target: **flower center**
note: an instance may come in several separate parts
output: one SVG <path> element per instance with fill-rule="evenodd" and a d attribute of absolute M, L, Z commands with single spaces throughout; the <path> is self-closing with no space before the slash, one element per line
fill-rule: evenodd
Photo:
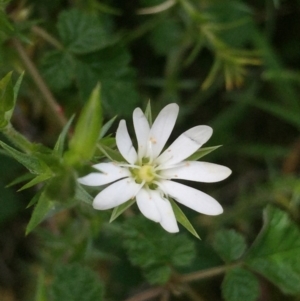
<path fill-rule="evenodd" d="M 140 168 L 132 170 L 132 174 L 133 174 L 137 183 L 140 183 L 145 182 L 149 184 L 150 183 L 155 179 L 155 172 L 153 166 L 149 165 L 144 165 L 140 167 Z"/>

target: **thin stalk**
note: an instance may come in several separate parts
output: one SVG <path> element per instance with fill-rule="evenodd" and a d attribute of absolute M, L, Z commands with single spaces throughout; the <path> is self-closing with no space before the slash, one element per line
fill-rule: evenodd
<path fill-rule="evenodd" d="M 199 271 L 184 275 L 183 274 L 180 278 L 181 282 L 190 282 L 198 280 L 200 280 L 216 276 L 224 273 L 228 270 L 241 265 L 242 263 L 240 262 L 238 262 L 230 265 L 226 265 L 222 266 Z"/>
<path fill-rule="evenodd" d="M 33 152 L 34 146 L 27 138 L 14 129 L 12 125 L 10 123 L 6 128 L 1 131 L 11 143 L 21 150 L 28 154 L 30 154 Z"/>
<path fill-rule="evenodd" d="M 57 102 L 49 89 L 39 73 L 38 70 L 27 54 L 21 43 L 16 39 L 12 39 L 12 43 L 23 62 L 28 71 L 35 83 L 37 87 L 40 91 L 43 97 L 45 104 L 48 108 L 53 119 L 53 124 L 57 124 L 58 126 L 63 127 L 67 122 L 67 120 L 62 112 L 62 108 Z"/>

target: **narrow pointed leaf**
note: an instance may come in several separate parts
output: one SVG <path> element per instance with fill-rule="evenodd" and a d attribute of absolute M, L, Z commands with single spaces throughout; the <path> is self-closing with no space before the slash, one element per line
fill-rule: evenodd
<path fill-rule="evenodd" d="M 39 224 L 45 219 L 48 214 L 54 207 L 54 202 L 50 200 L 46 197 L 45 193 L 42 193 L 34 209 L 30 220 L 26 228 L 26 235 L 27 235 Z"/>
<path fill-rule="evenodd" d="M 75 115 L 73 115 L 64 127 L 58 138 L 58 139 L 54 147 L 54 152 L 57 154 L 61 157 L 63 155 L 64 147 L 65 140 L 68 133 L 70 127 L 74 119 Z"/>
<path fill-rule="evenodd" d="M 11 156 L 28 169 L 31 173 L 36 174 L 41 174 L 45 173 L 49 174 L 51 172 L 49 168 L 43 161 L 32 155 L 28 155 L 20 152 L 13 148 L 2 142 L 0 142 L 0 144 Z"/>
<path fill-rule="evenodd" d="M 128 208 L 133 204 L 134 204 L 136 200 L 134 199 L 132 200 L 130 200 L 114 208 L 109 222 L 112 222 L 113 221 L 120 215 Z"/>
<path fill-rule="evenodd" d="M 19 177 L 17 177 L 17 178 L 7 185 L 6 184 L 6 188 L 9 188 L 10 187 L 26 181 L 29 180 L 33 179 L 34 177 L 35 176 L 30 173 L 27 173 Z"/>
<path fill-rule="evenodd" d="M 29 188 L 36 185 L 37 184 L 43 182 L 48 179 L 52 177 L 54 175 L 50 174 L 41 174 L 37 176 L 29 182 L 20 188 L 18 191 L 21 191 Z"/>
<path fill-rule="evenodd" d="M 26 209 L 34 205 L 35 204 L 36 204 L 40 197 L 43 192 L 43 190 L 40 190 L 40 191 L 35 194 L 35 195 L 30 201 L 26 207 Z"/>
<path fill-rule="evenodd" d="M 10 110 L 14 105 L 14 92 L 12 83 L 11 78 L 12 72 L 9 72 L 4 78 L 0 80 L 0 112 L 1 114 L 5 112 Z"/>
<path fill-rule="evenodd" d="M 201 239 L 196 231 L 190 222 L 182 211 L 173 199 L 169 199 L 171 204 L 177 221 L 188 230 L 191 234 L 195 236 L 196 238 Z"/>

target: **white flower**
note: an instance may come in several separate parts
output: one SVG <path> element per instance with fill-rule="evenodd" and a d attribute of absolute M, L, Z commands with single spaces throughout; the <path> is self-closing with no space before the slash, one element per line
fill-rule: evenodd
<path fill-rule="evenodd" d="M 211 215 L 217 215 L 223 212 L 221 205 L 212 197 L 198 190 L 172 180 L 179 179 L 210 183 L 223 180 L 231 174 L 231 170 L 226 167 L 211 163 L 185 160 L 199 149 L 212 136 L 212 129 L 208 126 L 203 125 L 194 127 L 183 133 L 164 151 L 162 151 L 173 129 L 178 114 L 179 108 L 177 104 L 169 104 L 161 110 L 151 128 L 144 114 L 140 108 L 136 108 L 133 113 L 133 120 L 138 146 L 138 151 L 134 148 L 124 120 L 120 121 L 116 134 L 116 141 L 118 149 L 127 162 L 121 162 L 100 163 L 92 166 L 100 172 L 95 172 L 79 179 L 79 183 L 90 186 L 98 186 L 112 183 L 95 197 L 93 204 L 94 208 L 100 210 L 110 209 L 120 205 L 129 200 L 135 198 L 138 206 L 143 215 L 149 219 L 159 223 L 167 232 L 179 232 L 178 225 L 168 197 L 173 198 L 178 202 L 200 213 Z"/>

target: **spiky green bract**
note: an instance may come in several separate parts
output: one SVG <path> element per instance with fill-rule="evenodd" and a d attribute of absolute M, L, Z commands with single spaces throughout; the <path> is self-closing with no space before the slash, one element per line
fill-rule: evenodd
<path fill-rule="evenodd" d="M 135 217 L 126 221 L 123 232 L 125 237 L 124 245 L 128 252 L 129 259 L 134 265 L 138 266 L 142 269 L 145 276 L 150 283 L 155 283 L 162 284 L 167 282 L 171 276 L 172 269 L 178 267 L 184 267 L 190 265 L 196 254 L 194 243 L 189 237 L 184 234 L 179 234 L 171 236 L 158 225 L 153 224 L 153 222 L 146 220 L 142 217 Z"/>
<path fill-rule="evenodd" d="M 102 123 L 101 92 L 99 83 L 93 90 L 87 103 L 83 109 L 80 115 L 75 128 L 74 134 L 69 143 L 69 150 L 65 155 L 65 159 L 68 165 L 77 165 L 89 160 L 92 158 L 95 152 L 97 142 L 100 134 Z"/>

